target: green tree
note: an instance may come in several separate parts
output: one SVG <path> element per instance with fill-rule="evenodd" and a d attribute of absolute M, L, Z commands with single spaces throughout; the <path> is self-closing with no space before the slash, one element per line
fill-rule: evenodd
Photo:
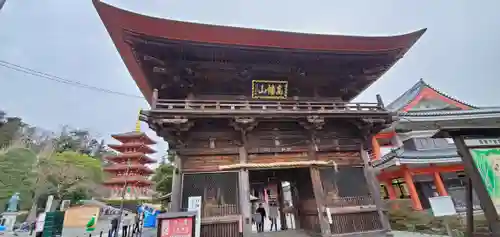
<path fill-rule="evenodd" d="M 55 153 L 50 159 L 50 161 L 41 168 L 43 172 L 42 177 L 42 181 L 48 185 L 48 194 L 54 195 L 55 199 L 60 200 L 74 196 L 76 191 L 80 196 L 83 193 L 90 195 L 97 194 L 101 181 L 102 183 L 103 174 L 100 161 L 93 158 L 87 155 L 72 151 L 68 151 L 60 153 Z"/>
<path fill-rule="evenodd" d="M 16 149 L 10 149 L 5 153 L 0 156 L 0 210 L 2 210 L 9 198 L 16 192 L 20 192 L 21 204 L 21 208 L 27 208 L 31 205 L 32 199 L 32 189 L 34 184 L 35 174 L 33 171 L 33 166 L 36 161 L 36 155 L 31 150 L 23 148 L 18 148 Z"/>
<path fill-rule="evenodd" d="M 174 169 L 174 167 L 170 164 L 162 164 L 157 168 L 156 169 L 152 179 L 155 185 L 155 191 L 161 194 L 161 195 L 165 195 L 171 192 L 172 184 L 172 180 Z"/>
<path fill-rule="evenodd" d="M 17 117 L 6 117 L 5 121 L 4 122 L 0 128 L 0 147 L 5 147 L 9 146 L 12 141 L 18 136 L 21 129 L 21 128 L 25 126 L 25 124 L 23 123 L 21 118 Z"/>

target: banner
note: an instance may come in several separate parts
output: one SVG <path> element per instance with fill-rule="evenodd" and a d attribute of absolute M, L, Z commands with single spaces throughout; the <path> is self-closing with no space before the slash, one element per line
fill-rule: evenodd
<path fill-rule="evenodd" d="M 192 218 L 175 218 L 173 219 L 167 219 L 161 220 L 161 237 L 192 237 L 193 235 L 192 236 L 193 227 Z"/>
<path fill-rule="evenodd" d="M 252 98 L 257 99 L 286 99 L 287 97 L 288 83 L 287 81 L 276 81 L 256 80 L 252 80 Z"/>
<path fill-rule="evenodd" d="M 477 168 L 484 183 L 489 195 L 492 200 L 493 204 L 498 207 L 500 206 L 500 148 L 474 148 L 469 150 L 475 165 Z"/>

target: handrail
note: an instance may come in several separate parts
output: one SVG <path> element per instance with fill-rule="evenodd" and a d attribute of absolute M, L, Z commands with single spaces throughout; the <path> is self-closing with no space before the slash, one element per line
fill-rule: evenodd
<path fill-rule="evenodd" d="M 208 110 L 212 109 L 219 110 L 237 110 L 241 111 L 262 110 L 272 110 L 311 111 L 315 110 L 324 111 L 332 110 L 355 111 L 384 111 L 384 108 L 378 103 L 356 103 L 327 101 L 272 101 L 250 100 L 178 100 L 158 99 L 155 103 L 154 109 L 181 110 Z"/>
<path fill-rule="evenodd" d="M 197 99 L 193 100 L 185 99 L 158 99 L 157 102 L 160 103 L 235 103 L 242 104 L 246 103 L 251 104 L 273 104 L 277 103 L 284 104 L 333 104 L 331 103 L 340 104 L 355 104 L 374 105 L 379 105 L 378 103 L 374 102 L 356 103 L 358 102 L 346 102 L 342 101 L 322 100 L 277 100 L 273 101 L 267 100 L 207 100 Z"/>

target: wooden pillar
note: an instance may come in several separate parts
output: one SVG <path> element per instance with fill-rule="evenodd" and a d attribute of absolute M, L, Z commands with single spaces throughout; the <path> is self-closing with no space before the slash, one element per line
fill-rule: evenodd
<path fill-rule="evenodd" d="M 329 224 L 326 210 L 324 189 L 321 181 L 320 172 L 317 167 L 310 167 L 310 174 L 312 185 L 313 192 L 318 212 L 318 216 L 321 230 L 321 236 L 331 236 L 330 222 Z M 317 148 L 316 144 L 314 131 L 310 131 L 310 136 L 308 154 L 310 160 L 316 160 L 317 158 L 316 150 Z"/>
<path fill-rule="evenodd" d="M 151 103 L 151 107 L 152 109 L 156 109 L 157 108 L 158 98 L 158 89 L 154 89 L 153 91 Z"/>
<path fill-rule="evenodd" d="M 398 199 L 396 192 L 393 185 L 392 184 L 392 180 L 390 179 L 384 183 L 389 197 L 389 200 L 393 201 L 397 199 Z M 394 203 L 391 204 L 391 207 L 394 209 L 399 209 L 399 204 L 394 202 Z"/>
<path fill-rule="evenodd" d="M 286 218 L 286 216 L 284 212 L 284 206 L 285 208 L 284 201 L 284 197 L 283 184 L 280 180 L 277 187 L 278 196 L 279 210 L 280 218 L 281 230 L 285 230 L 288 229 Z"/>
<path fill-rule="evenodd" d="M 180 158 L 177 154 L 174 159 L 174 165 L 175 167 L 173 172 L 172 183 L 171 201 L 171 205 L 170 207 L 172 212 L 177 212 L 181 211 L 182 199 L 181 201 L 182 191 L 182 176 L 181 169 L 182 171 L 181 163 L 182 163 Z"/>
<path fill-rule="evenodd" d="M 472 181 L 469 176 L 468 178 L 467 176 L 466 187 L 466 221 L 466 236 L 473 236 L 474 230 L 475 230 L 474 225 L 474 209 L 473 200 L 474 192 L 473 188 Z"/>
<path fill-rule="evenodd" d="M 391 229 L 388 216 L 384 207 L 380 193 L 380 184 L 375 174 L 374 168 L 369 162 L 370 159 L 369 154 L 362 145 L 360 149 L 360 154 L 363 161 L 364 167 L 364 171 L 365 179 L 367 183 L 368 187 L 377 209 L 383 229 L 389 232 L 391 231 Z"/>
<path fill-rule="evenodd" d="M 298 194 L 297 186 L 296 183 L 290 183 L 290 190 L 292 199 L 293 211 L 293 219 L 292 228 L 296 229 L 300 229 L 301 223 L 300 215 L 299 211 L 300 205 L 299 206 L 300 200 Z"/>
<path fill-rule="evenodd" d="M 331 236 L 331 233 L 330 224 L 328 220 L 326 209 L 327 208 L 324 201 L 325 196 L 324 193 L 323 187 L 321 181 L 320 172 L 318 168 L 316 167 L 311 167 L 310 170 L 311 179 L 312 183 L 312 186 L 317 207 L 318 212 L 318 216 L 321 230 L 321 236 L 325 237 L 327 236 Z"/>
<path fill-rule="evenodd" d="M 252 233 L 251 211 L 250 194 L 249 174 L 247 168 L 241 168 L 239 172 L 239 188 L 238 186 L 239 194 L 239 206 L 241 211 L 242 221 L 242 228 L 243 236 L 250 236 Z M 240 164 L 247 164 L 248 155 L 246 147 L 246 134 L 242 131 L 242 146 L 239 147 L 239 152 Z"/>
<path fill-rule="evenodd" d="M 412 200 L 412 205 L 415 210 L 419 211 L 423 210 L 417 191 L 414 183 L 412 175 L 409 170 L 405 169 L 404 172 L 404 176 L 405 182 Z"/>
<path fill-rule="evenodd" d="M 371 144 L 372 142 L 372 146 L 373 156 L 374 154 L 373 160 L 377 160 L 381 158 L 381 153 L 380 146 L 375 136 L 373 136 L 372 139 Z"/>
<path fill-rule="evenodd" d="M 433 173 L 434 177 L 434 181 L 437 191 L 440 197 L 441 196 L 448 196 L 448 193 L 446 189 L 441 176 L 439 172 L 437 172 L 437 171 Z"/>

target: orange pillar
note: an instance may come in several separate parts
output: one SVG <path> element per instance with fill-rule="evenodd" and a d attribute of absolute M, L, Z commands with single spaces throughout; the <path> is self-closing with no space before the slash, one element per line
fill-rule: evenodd
<path fill-rule="evenodd" d="M 372 148 L 374 156 L 373 160 L 377 160 L 381 158 L 381 155 L 380 146 L 375 136 L 373 136 L 372 139 Z"/>
<path fill-rule="evenodd" d="M 392 180 L 388 180 L 385 182 L 385 186 L 387 190 L 389 198 L 389 200 L 394 200 L 398 199 L 396 192 L 393 185 L 392 184 Z M 399 207 L 398 203 L 393 202 L 391 206 L 394 209 L 399 209 Z"/>
<path fill-rule="evenodd" d="M 437 172 L 432 173 L 434 174 L 434 180 L 437 191 L 440 196 L 448 196 L 448 194 L 443 182 L 442 177 L 441 177 L 439 172 L 435 171 Z"/>
<path fill-rule="evenodd" d="M 389 200 L 393 200 L 397 199 L 397 196 L 391 180 L 389 180 L 385 182 L 385 185 L 388 193 L 389 199 Z"/>
<path fill-rule="evenodd" d="M 411 197 L 413 208 L 418 211 L 419 211 L 423 210 L 417 191 L 414 183 L 412 175 L 409 170 L 405 170 L 404 173 L 404 177 L 406 185 L 408 189 L 409 193 Z"/>

